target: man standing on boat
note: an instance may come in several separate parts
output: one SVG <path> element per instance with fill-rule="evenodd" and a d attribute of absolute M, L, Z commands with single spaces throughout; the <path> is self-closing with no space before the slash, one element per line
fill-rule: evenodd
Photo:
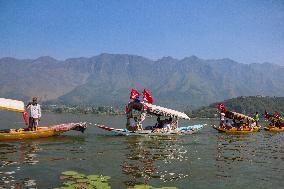
<path fill-rule="evenodd" d="M 32 131 L 37 130 L 38 125 L 41 117 L 41 108 L 39 104 L 37 102 L 37 97 L 33 97 L 32 100 L 32 102 L 29 102 L 26 107 L 27 111 L 28 109 L 29 119 L 29 129 Z"/>
<path fill-rule="evenodd" d="M 258 112 L 256 112 L 254 117 L 255 123 L 256 121 L 256 126 L 258 126 L 259 119 L 259 115 Z"/>

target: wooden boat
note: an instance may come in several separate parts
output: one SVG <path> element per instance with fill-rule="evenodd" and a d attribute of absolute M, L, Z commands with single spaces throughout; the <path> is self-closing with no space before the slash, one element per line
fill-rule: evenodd
<path fill-rule="evenodd" d="M 56 125 L 48 127 L 40 127 L 35 131 L 31 131 L 27 129 L 29 128 L 11 129 L 4 129 L 0 130 L 0 141 L 13 140 L 31 139 L 47 137 L 55 136 L 60 134 L 71 130 L 75 130 L 83 132 L 87 127 L 87 123 L 83 123 L 79 122 L 81 123 L 68 123 Z M 26 124 L 27 125 L 28 125 L 26 117 L 27 114 L 25 110 L 24 102 L 16 100 L 1 98 L 0 99 L 0 110 L 4 110 L 18 112 L 23 113 L 23 117 Z"/>
<path fill-rule="evenodd" d="M 130 131 L 126 129 L 122 129 L 112 128 L 104 125 L 98 124 L 96 126 L 101 129 L 112 132 L 112 134 L 116 135 L 125 136 L 161 136 L 166 135 L 164 136 L 173 135 L 189 135 L 195 133 L 201 129 L 202 129 L 204 125 L 195 125 L 183 127 L 180 127 L 174 130 L 167 131 L 162 129 L 144 130 Z"/>
<path fill-rule="evenodd" d="M 39 128 L 35 131 L 30 131 L 26 129 L 8 129 L 0 130 L 0 141 L 13 140 L 33 139 L 40 138 L 55 136 L 68 131 L 73 130 L 84 132 L 84 131 L 87 127 L 87 124 L 85 123 L 68 123 L 64 124 L 61 124 L 48 127 L 37 127 Z"/>
<path fill-rule="evenodd" d="M 234 134 L 249 133 L 257 132 L 260 131 L 261 126 L 253 127 L 254 128 L 244 127 L 237 128 L 235 127 L 226 127 L 213 125 L 212 127 L 220 132 Z"/>
<path fill-rule="evenodd" d="M 153 104 L 153 99 L 150 93 L 144 88 L 143 99 L 142 103 L 138 98 L 140 94 L 133 88 L 130 94 L 130 101 L 126 107 L 126 128 L 122 129 L 112 128 L 102 124 L 98 124 L 97 127 L 104 130 L 109 131 L 117 135 L 124 135 L 128 136 L 129 135 L 148 136 L 163 135 L 189 135 L 194 133 L 200 130 L 204 125 L 200 124 L 196 125 L 183 127 L 179 127 L 178 124 L 179 119 L 190 120 L 190 118 L 184 112 L 180 112 L 172 109 L 166 108 L 159 106 Z M 157 117 L 157 121 L 154 125 L 156 126 L 148 126 L 143 129 L 142 123 L 146 117 Z M 161 120 L 161 117 L 166 118 L 163 120 Z"/>
<path fill-rule="evenodd" d="M 284 131 L 284 127 L 282 126 L 281 128 L 273 126 L 268 126 L 263 128 L 265 129 L 263 130 L 274 132 L 280 132 Z"/>
<path fill-rule="evenodd" d="M 230 119 L 234 121 L 230 126 L 226 125 L 226 122 L 225 124 L 223 119 L 223 121 L 220 121 L 220 125 L 219 126 L 213 125 L 212 127 L 220 132 L 235 134 L 248 133 L 258 132 L 259 131 L 261 127 L 260 125 L 256 125 L 256 121 L 253 118 L 243 114 L 227 110 L 224 104 L 223 103 L 219 103 L 217 108 L 220 112 L 221 115 L 224 114 L 224 118 Z M 239 123 L 235 122 L 238 121 L 239 121 Z"/>
<path fill-rule="evenodd" d="M 279 132 L 284 131 L 284 118 L 279 116 L 278 112 L 275 111 L 273 114 L 269 113 L 265 111 L 265 117 L 269 122 L 270 120 L 270 124 L 268 126 L 264 127 L 264 130 L 274 132 Z"/>

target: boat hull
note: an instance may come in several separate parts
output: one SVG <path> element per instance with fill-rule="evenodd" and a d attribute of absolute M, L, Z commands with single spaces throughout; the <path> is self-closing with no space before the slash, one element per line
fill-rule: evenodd
<path fill-rule="evenodd" d="M 12 131 L 5 133 L 0 133 L 0 141 L 13 140 L 33 139 L 40 138 L 55 136 L 60 134 L 61 133 L 63 132 L 59 131 L 54 130 L 56 129 L 49 128 L 45 129 L 47 128 L 42 129 L 40 128 L 36 131 Z"/>
<path fill-rule="evenodd" d="M 213 125 L 212 127 L 218 131 L 220 132 L 233 134 L 252 133 L 260 131 L 261 126 L 260 128 L 260 126 L 258 127 L 253 128 L 253 129 L 251 128 L 247 128 L 241 129 L 233 127 L 231 128 L 218 127 L 220 126 Z"/>
<path fill-rule="evenodd" d="M 151 130 L 144 130 L 130 131 L 126 129 L 120 129 L 108 127 L 104 125 L 95 125 L 99 128 L 104 130 L 109 131 L 116 135 L 127 136 L 160 136 L 179 135 L 189 135 L 195 133 L 201 129 L 202 127 L 203 129 L 203 125 L 199 125 L 184 127 L 182 127 L 176 130 L 167 131 L 161 130 L 163 129 Z"/>
<path fill-rule="evenodd" d="M 284 131 L 284 127 L 278 128 L 280 127 L 276 127 L 266 126 L 268 127 L 264 127 L 264 130 L 272 132 L 283 132 Z"/>
<path fill-rule="evenodd" d="M 14 140 L 33 139 L 49 137 L 55 136 L 65 132 L 73 130 L 76 131 L 80 131 L 83 133 L 87 127 L 87 123 L 83 122 L 85 123 L 79 122 L 81 123 L 65 123 L 48 127 L 40 127 L 35 131 L 30 131 L 23 129 L 12 129 L 0 130 L 0 141 Z"/>

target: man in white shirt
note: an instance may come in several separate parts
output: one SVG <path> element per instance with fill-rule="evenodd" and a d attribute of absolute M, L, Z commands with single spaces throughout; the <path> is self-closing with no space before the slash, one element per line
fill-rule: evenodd
<path fill-rule="evenodd" d="M 225 119 L 225 114 L 226 113 L 222 112 L 220 114 L 220 120 L 222 124 L 224 123 Z"/>
<path fill-rule="evenodd" d="M 28 105 L 26 107 L 27 111 L 28 109 L 29 119 L 29 129 L 33 131 L 38 129 L 37 128 L 37 127 L 39 123 L 41 116 L 41 108 L 39 104 L 37 102 L 37 98 L 35 97 L 33 97 L 32 102 L 28 103 Z"/>

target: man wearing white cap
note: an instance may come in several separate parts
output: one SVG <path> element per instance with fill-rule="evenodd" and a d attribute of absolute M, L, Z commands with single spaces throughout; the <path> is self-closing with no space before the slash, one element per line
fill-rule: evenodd
<path fill-rule="evenodd" d="M 28 109 L 29 119 L 29 129 L 33 131 L 38 129 L 37 128 L 37 127 L 39 123 L 41 116 L 41 108 L 39 104 L 37 103 L 37 99 L 38 98 L 34 97 L 32 98 L 32 102 L 28 103 L 28 105 L 26 107 L 27 111 Z"/>

